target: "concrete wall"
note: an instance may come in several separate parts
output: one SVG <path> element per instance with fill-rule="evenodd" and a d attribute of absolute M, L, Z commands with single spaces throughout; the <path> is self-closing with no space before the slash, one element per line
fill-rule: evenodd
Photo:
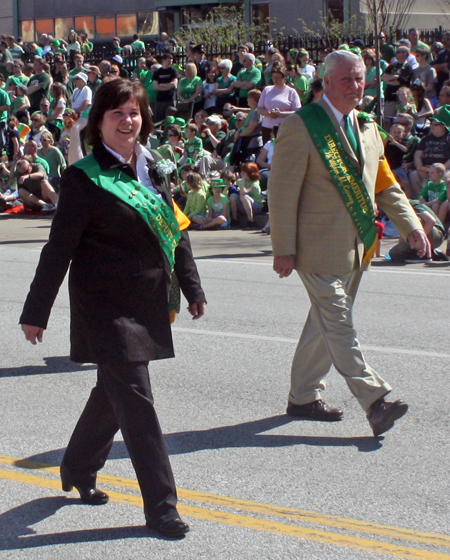
<path fill-rule="evenodd" d="M 5 34 L 10 34 L 14 35 L 16 33 L 14 17 L 14 0 L 0 0 L 0 33 Z"/>

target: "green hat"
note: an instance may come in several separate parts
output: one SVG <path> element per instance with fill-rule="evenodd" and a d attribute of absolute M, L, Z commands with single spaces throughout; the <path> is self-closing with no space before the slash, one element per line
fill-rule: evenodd
<path fill-rule="evenodd" d="M 17 86 L 21 86 L 23 83 L 21 79 L 13 76 L 11 76 L 10 79 L 10 84 L 12 84 L 17 87 Z"/>
<path fill-rule="evenodd" d="M 55 39 L 51 42 L 51 46 L 57 46 L 57 47 L 61 46 L 61 41 L 57 39 Z"/>
<path fill-rule="evenodd" d="M 439 111 L 432 116 L 428 117 L 430 121 L 431 120 L 434 120 L 439 123 L 444 125 L 449 132 L 450 130 L 450 105 L 447 104 L 442 107 Z"/>
<path fill-rule="evenodd" d="M 293 48 L 289 50 L 289 52 L 292 58 L 295 60 L 295 57 L 296 59 L 298 53 L 298 49 Z"/>
<path fill-rule="evenodd" d="M 355 54 L 359 56 L 361 56 L 362 51 L 361 50 L 359 47 L 356 46 L 349 49 L 349 50 Z"/>
<path fill-rule="evenodd" d="M 221 178 L 212 178 L 210 182 L 210 188 L 226 188 L 227 186 L 223 179 Z"/>
<path fill-rule="evenodd" d="M 341 44 L 340 46 L 339 44 L 338 50 L 344 50 L 349 51 L 350 49 L 350 48 L 348 44 Z"/>
<path fill-rule="evenodd" d="M 185 119 L 178 117 L 176 117 L 173 124 L 175 124 L 179 126 L 184 129 L 186 127 L 186 123 Z"/>
<path fill-rule="evenodd" d="M 166 118 L 165 116 L 164 123 L 166 125 L 170 125 L 175 123 L 175 117 L 171 116 L 167 116 Z"/>

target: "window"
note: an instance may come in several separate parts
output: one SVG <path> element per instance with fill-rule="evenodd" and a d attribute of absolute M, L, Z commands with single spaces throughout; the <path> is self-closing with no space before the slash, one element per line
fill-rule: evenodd
<path fill-rule="evenodd" d="M 94 35 L 94 18 L 91 16 L 83 16 L 79 17 L 75 17 L 75 25 L 74 30 L 78 33 L 86 33 L 91 39 Z"/>
<path fill-rule="evenodd" d="M 269 32 L 269 3 L 252 3 L 252 20 L 253 24 L 258 26 L 262 28 L 265 32 Z"/>
<path fill-rule="evenodd" d="M 140 35 L 158 35 L 159 31 L 159 17 L 158 12 L 142 12 L 137 14 L 137 33 Z"/>
<path fill-rule="evenodd" d="M 119 37 L 126 36 L 131 36 L 136 33 L 136 14 L 122 14 L 116 16 L 116 24 L 117 34 Z"/>
<path fill-rule="evenodd" d="M 64 39 L 66 42 L 69 34 L 69 33 L 73 28 L 73 18 L 71 17 L 69 18 L 55 18 L 55 37 L 59 39 Z"/>
<path fill-rule="evenodd" d="M 95 21 L 96 29 L 96 38 L 100 39 L 103 38 L 108 38 L 112 39 L 116 35 L 115 28 L 115 16 L 103 16 L 101 17 L 96 17 Z"/>
<path fill-rule="evenodd" d="M 343 24 L 344 18 L 344 4 L 343 0 L 327 0 L 327 12 L 330 19 Z"/>
<path fill-rule="evenodd" d="M 53 19 L 39 19 L 35 20 L 35 25 L 36 39 L 39 40 L 41 35 L 44 33 L 54 35 L 54 24 Z"/>
<path fill-rule="evenodd" d="M 21 22 L 21 35 L 23 39 L 24 42 L 34 42 L 35 39 L 34 34 L 34 21 L 32 20 L 25 20 Z"/>

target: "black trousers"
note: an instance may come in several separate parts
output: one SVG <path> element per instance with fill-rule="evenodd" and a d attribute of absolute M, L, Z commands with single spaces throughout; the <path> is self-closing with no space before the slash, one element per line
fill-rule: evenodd
<path fill-rule="evenodd" d="M 113 443 L 114 436 L 120 428 L 134 467 L 143 497 L 146 521 L 153 523 L 160 522 L 175 518 L 178 514 L 176 508 L 177 498 L 175 484 L 167 451 L 155 409 L 148 371 L 148 361 L 119 364 L 98 364 L 97 383 L 93 390 L 71 437 L 61 464 L 61 472 L 75 486 L 95 486 L 97 472 L 104 466 Z"/>

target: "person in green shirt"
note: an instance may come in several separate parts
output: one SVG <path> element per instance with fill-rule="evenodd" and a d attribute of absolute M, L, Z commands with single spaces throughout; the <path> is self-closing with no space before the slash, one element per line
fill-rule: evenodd
<path fill-rule="evenodd" d="M 33 63 L 35 74 L 31 77 L 28 86 L 28 95 L 31 105 L 31 112 L 39 111 L 39 104 L 41 99 L 48 96 L 50 85 L 50 76 L 44 71 L 44 60 L 40 57 L 35 57 Z"/>
<path fill-rule="evenodd" d="M 28 85 L 29 81 L 29 77 L 26 76 L 23 72 L 24 63 L 20 60 L 13 62 L 12 66 L 13 74 L 9 76 L 6 82 L 5 89 L 8 91 L 10 85 L 13 84 L 16 86 L 21 85 Z"/>
<path fill-rule="evenodd" d="M 134 54 L 139 54 L 143 51 L 145 50 L 145 44 L 142 40 L 141 42 L 139 35 L 135 34 L 133 36 L 133 41 L 131 44 L 132 49 Z"/>
<path fill-rule="evenodd" d="M 141 72 L 139 78 L 145 89 L 147 93 L 152 111 L 156 100 L 158 93 L 154 88 L 153 83 L 153 68 L 158 67 L 156 60 L 152 58 L 148 58 L 145 62 L 146 69 Z"/>
<path fill-rule="evenodd" d="M 84 58 L 83 54 L 79 53 L 77 53 L 76 55 L 75 53 L 73 60 L 75 65 L 73 69 L 69 71 L 69 75 L 71 76 L 75 76 L 77 74 L 81 72 L 84 72 L 85 70 L 83 66 L 84 62 Z"/>
<path fill-rule="evenodd" d="M 235 193 L 231 194 L 230 198 L 231 204 L 231 212 L 232 216 L 231 227 L 236 227 L 238 223 L 238 213 L 247 215 L 247 223 L 244 229 L 256 229 L 257 226 L 254 220 L 254 215 L 261 213 L 263 202 L 259 181 L 260 175 L 258 165 L 253 162 L 244 162 L 241 167 L 241 179 L 239 179 L 237 185 L 239 189 L 239 194 Z"/>
<path fill-rule="evenodd" d="M 243 53 L 242 58 L 244 68 L 239 71 L 237 78 L 232 84 L 233 89 L 239 88 L 238 99 L 238 106 L 243 107 L 248 107 L 247 101 L 248 93 L 250 90 L 255 88 L 261 79 L 261 72 L 255 65 L 255 56 L 250 53 Z"/>
<path fill-rule="evenodd" d="M 185 149 L 184 154 L 182 160 L 178 163 L 181 165 L 186 162 L 187 159 L 195 161 L 203 157 L 203 144 L 201 138 L 197 137 L 198 127 L 195 123 L 191 123 L 186 127 L 185 134 L 186 140 L 185 145 Z"/>
<path fill-rule="evenodd" d="M 41 134 L 41 147 L 37 151 L 38 157 L 46 161 L 49 167 L 48 176 L 48 180 L 55 190 L 57 192 L 59 192 L 59 185 L 62 172 L 67 166 L 66 161 L 62 153 L 58 148 L 54 146 L 54 142 L 52 134 L 48 131 Z"/>
<path fill-rule="evenodd" d="M 8 46 L 5 40 L 1 40 L 0 43 L 0 73 L 4 75 L 3 76 L 7 77 L 8 75 L 6 64 L 8 62 L 12 62 L 13 58 L 11 53 L 8 49 Z"/>
<path fill-rule="evenodd" d="M 193 62 L 187 63 L 184 69 L 185 77 L 180 80 L 177 89 L 177 107 L 179 111 L 179 115 L 186 120 L 190 118 L 196 106 L 198 107 L 202 99 L 203 86 L 201 78 L 197 74 L 197 67 Z"/>

